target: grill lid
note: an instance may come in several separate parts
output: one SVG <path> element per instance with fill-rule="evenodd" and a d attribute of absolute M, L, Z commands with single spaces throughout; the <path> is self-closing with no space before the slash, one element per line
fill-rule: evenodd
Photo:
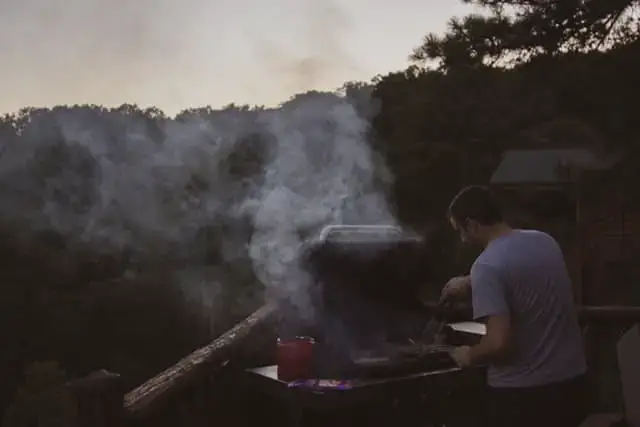
<path fill-rule="evenodd" d="M 306 265 L 316 279 L 331 286 L 361 288 L 367 293 L 393 289 L 395 294 L 409 292 L 413 294 L 417 287 L 422 286 L 429 272 L 428 254 L 423 239 L 416 234 L 408 233 L 396 226 L 343 225 L 325 227 L 316 238 L 310 240 L 305 249 L 305 259 Z"/>
<path fill-rule="evenodd" d="M 323 229 L 316 238 L 309 241 L 305 253 L 305 265 L 317 283 L 313 293 L 324 339 L 339 347 L 371 348 L 377 346 L 381 340 L 402 340 L 415 335 L 419 322 L 424 310 L 418 296 L 431 271 L 425 246 L 421 238 L 394 226 L 349 225 L 345 226 L 330 226 Z"/>
<path fill-rule="evenodd" d="M 323 228 L 318 235 L 309 242 L 310 246 L 317 246 L 322 244 L 345 245 L 356 245 L 369 246 L 373 245 L 382 247 L 397 243 L 421 243 L 422 239 L 418 235 L 409 233 L 397 226 L 389 225 L 331 225 Z"/>

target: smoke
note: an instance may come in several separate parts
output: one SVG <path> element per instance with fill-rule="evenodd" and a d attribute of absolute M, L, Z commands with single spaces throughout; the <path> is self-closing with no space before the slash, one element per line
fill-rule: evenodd
<path fill-rule="evenodd" d="M 391 177 L 367 144 L 369 125 L 348 99 L 329 93 L 311 93 L 296 97 L 276 110 L 235 110 L 191 112 L 173 120 L 151 117 L 126 107 L 115 110 L 81 107 L 31 111 L 14 140 L 4 139 L 0 159 L 0 219 L 24 230 L 57 232 L 72 244 L 112 253 L 127 251 L 139 257 L 162 256 L 184 266 L 180 275 L 187 297 L 204 299 L 206 310 L 220 309 L 215 300 L 239 285 L 229 278 L 250 264 L 269 298 L 290 298 L 304 313 L 309 311 L 305 288 L 309 279 L 298 264 L 300 245 L 309 234 L 328 224 L 361 223 L 374 224 L 395 222 L 384 195 Z M 194 272 L 202 263 L 222 266 L 212 273 Z"/>
<path fill-rule="evenodd" d="M 364 74 L 362 68 L 350 55 L 345 48 L 343 41 L 348 36 L 352 27 L 351 16 L 334 2 L 329 0 L 308 0 L 295 4 L 304 9 L 302 13 L 306 16 L 300 29 L 287 40 L 280 41 L 268 38 L 263 34 L 252 34 L 250 30 L 245 30 L 256 57 L 261 61 L 270 73 L 272 82 L 277 85 L 286 93 L 295 93 L 327 86 L 328 82 L 336 81 L 342 75 Z"/>
<path fill-rule="evenodd" d="M 277 141 L 272 160 L 267 164 L 264 182 L 255 193 L 241 203 L 239 210 L 250 213 L 255 228 L 250 245 L 250 256 L 259 279 L 279 295 L 294 296 L 294 303 L 309 314 L 307 297 L 308 293 L 299 291 L 309 285 L 309 279 L 298 263 L 299 251 L 305 231 L 316 230 L 328 224 L 387 224 L 395 222 L 378 183 L 389 178 L 379 174 L 373 154 L 366 140 L 368 133 L 368 123 L 358 115 L 352 104 L 338 97 L 317 95 L 292 101 L 278 112 L 266 117 L 266 127 Z"/>
<path fill-rule="evenodd" d="M 141 112 L 126 105 L 114 110 L 85 107 L 33 110 L 19 121 L 19 135 L 3 137 L 0 166 L 0 221 L 34 232 L 52 231 L 61 235 L 71 246 L 88 247 L 100 253 L 127 253 L 132 260 L 163 259 L 175 268 L 187 301 L 200 301 L 203 313 L 218 312 L 227 298 L 251 299 L 249 268 L 264 285 L 267 298 L 289 298 L 303 313 L 312 314 L 306 292 L 310 277 L 299 267 L 300 246 L 306 236 L 328 224 L 360 223 L 375 224 L 395 222 L 384 193 L 392 178 L 367 143 L 369 133 L 367 88 L 361 88 L 355 100 L 328 93 L 312 92 L 295 97 L 276 109 L 193 110 L 170 120 L 157 113 Z M 293 82 L 286 90 L 300 90 L 319 85 L 337 71 L 355 67 L 340 44 L 341 34 L 349 28 L 348 17 L 329 1 L 312 0 L 307 3 L 309 16 L 302 34 L 306 51 L 296 52 L 268 43 L 254 43 L 264 62 L 276 72 L 278 82 Z M 168 51 L 179 50 L 173 37 L 157 44 L 156 37 L 169 37 L 166 31 L 157 31 L 178 6 L 163 1 L 153 20 L 147 12 L 151 4 L 144 2 L 130 9 L 127 21 L 117 20 L 124 34 L 136 33 L 136 38 L 125 37 L 130 67 L 136 73 L 148 73 L 135 59 L 150 54 L 149 46 L 164 46 L 158 57 L 165 57 Z M 74 20 L 74 15 L 54 16 L 35 0 L 30 2 L 43 22 L 60 24 L 60 19 Z M 96 11 L 92 6 L 85 10 L 79 4 L 71 8 L 77 16 Z M 113 51 L 122 52 L 119 36 L 112 39 Z M 108 60 L 107 48 L 96 60 Z M 96 62 L 96 68 L 103 69 L 105 64 Z M 216 264 L 215 269 L 201 267 Z"/>

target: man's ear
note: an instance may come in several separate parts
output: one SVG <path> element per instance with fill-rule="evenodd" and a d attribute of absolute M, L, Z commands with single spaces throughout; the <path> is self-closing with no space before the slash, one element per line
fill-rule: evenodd
<path fill-rule="evenodd" d="M 459 225 L 458 223 L 453 216 L 448 217 L 448 219 L 451 226 L 455 231 L 459 231 Z"/>
<path fill-rule="evenodd" d="M 466 231 L 476 231 L 479 225 L 479 223 L 475 220 L 470 218 L 466 218 L 464 222 Z"/>

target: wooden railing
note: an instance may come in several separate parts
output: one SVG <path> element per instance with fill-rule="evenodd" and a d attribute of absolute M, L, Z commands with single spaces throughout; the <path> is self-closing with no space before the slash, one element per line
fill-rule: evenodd
<path fill-rule="evenodd" d="M 171 367 L 132 390 L 126 393 L 122 386 L 122 378 L 117 374 L 102 370 L 94 373 L 85 378 L 71 382 L 67 385 L 75 394 L 78 405 L 78 427 L 120 427 L 139 421 L 160 410 L 170 397 L 176 397 L 191 384 L 216 373 L 237 353 L 246 342 L 256 337 L 261 325 L 265 325 L 277 311 L 277 306 L 269 304 L 264 306 L 208 345 L 192 353 Z M 600 306 L 579 307 L 579 315 L 586 325 L 593 326 L 595 331 L 601 331 L 609 322 L 632 324 L 640 322 L 640 307 Z M 589 341 L 593 341 L 587 348 L 598 345 L 598 333 L 594 333 Z"/>
<path fill-rule="evenodd" d="M 580 317 L 585 320 L 589 320 L 602 319 L 628 321 L 640 322 L 640 306 L 583 306 L 578 308 L 578 312 Z"/>
<path fill-rule="evenodd" d="M 123 390 L 121 377 L 117 374 L 103 370 L 92 373 L 88 377 L 70 382 L 68 386 L 76 397 L 78 409 L 78 427 L 119 427 L 140 419 L 157 410 L 171 397 L 179 393 L 200 377 L 210 375 L 220 368 L 249 340 L 260 330 L 260 326 L 268 322 L 276 311 L 276 305 L 267 304 L 206 346 L 195 351 L 184 358 L 177 363 L 129 392 Z"/>

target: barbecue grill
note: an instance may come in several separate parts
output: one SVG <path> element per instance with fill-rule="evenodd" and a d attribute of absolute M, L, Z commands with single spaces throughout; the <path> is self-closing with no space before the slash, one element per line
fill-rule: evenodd
<path fill-rule="evenodd" d="M 447 346 L 416 346 L 407 352 L 407 343 L 418 340 L 429 316 L 418 296 L 431 273 L 427 247 L 423 239 L 393 226 L 328 226 L 306 244 L 303 257 L 306 268 L 316 280 L 315 302 L 317 317 L 314 334 L 319 343 L 314 351 L 316 373 L 323 375 L 345 378 L 409 373 L 452 366 Z"/>
<path fill-rule="evenodd" d="M 449 354 L 452 347 L 432 339 L 428 325 L 435 325 L 434 331 L 441 332 L 443 323 L 449 321 L 446 310 L 436 310 L 436 317 L 419 300 L 422 286 L 431 278 L 431 268 L 428 248 L 420 237 L 390 226 L 332 226 L 324 229 L 317 236 L 306 243 L 303 252 L 303 265 L 316 282 L 310 291 L 315 319 L 313 328 L 297 327 L 295 319 L 285 318 L 275 350 L 277 364 L 246 370 L 247 389 L 257 392 L 261 403 L 265 398 L 276 398 L 292 425 L 391 425 L 420 423 L 427 426 L 449 427 L 478 425 L 484 387 L 484 369 L 462 370 L 456 367 Z M 476 324 L 460 325 L 462 335 L 476 335 Z M 442 342 L 455 342 L 454 335 Z M 452 328 L 445 328 L 447 334 L 454 333 Z M 269 409 L 278 402 L 268 401 Z M 468 337 L 455 343 L 463 344 Z"/>
<path fill-rule="evenodd" d="M 310 293 L 314 306 L 315 321 L 312 330 L 298 330 L 292 335 L 291 319 L 287 319 L 286 330 L 290 333 L 277 344 L 278 364 L 246 370 L 251 390 L 276 398 L 283 402 L 292 425 L 305 425 L 309 422 L 329 416 L 331 425 L 351 425 L 356 424 L 377 425 L 406 424 L 418 421 L 424 425 L 441 426 L 455 426 L 455 416 L 467 416 L 469 402 L 482 406 L 478 398 L 469 399 L 469 393 L 480 396 L 483 385 L 483 373 L 477 370 L 463 371 L 457 368 L 449 355 L 452 346 L 437 343 L 424 332 L 432 330 L 425 325 L 434 324 L 437 332 L 447 319 L 445 309 L 434 319 L 418 297 L 431 272 L 428 249 L 423 240 L 396 227 L 382 226 L 332 226 L 324 229 L 304 246 L 303 263 L 316 282 Z M 294 336 L 311 334 L 312 339 Z M 317 425 L 327 425 L 330 421 L 322 421 Z M 370 417 L 372 410 L 379 412 Z M 352 421 L 351 414 L 359 421 Z"/>

